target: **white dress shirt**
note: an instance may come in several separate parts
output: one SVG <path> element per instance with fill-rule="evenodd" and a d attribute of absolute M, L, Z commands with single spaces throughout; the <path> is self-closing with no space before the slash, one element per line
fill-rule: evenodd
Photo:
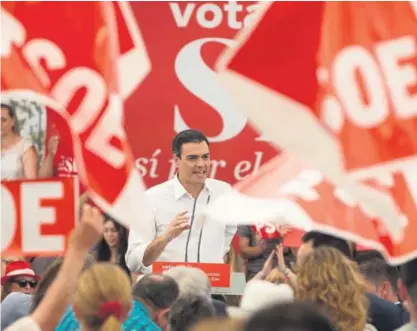
<path fill-rule="evenodd" d="M 197 262 L 198 252 L 198 244 L 201 228 L 202 236 L 200 250 L 200 262 L 207 263 L 223 263 L 223 257 L 229 251 L 231 242 L 236 232 L 236 226 L 227 226 L 212 219 L 205 219 L 202 215 L 207 208 L 208 204 L 227 191 L 231 190 L 231 186 L 225 182 L 213 179 L 206 179 L 204 187 L 197 199 L 194 214 L 194 220 L 191 229 L 183 231 L 179 236 L 171 241 L 156 261 L 175 262 L 185 262 L 185 255 L 187 238 L 191 230 L 188 248 L 188 262 Z M 147 273 L 152 271 L 151 267 L 146 267 L 142 264 L 144 253 L 148 245 L 157 237 L 166 233 L 169 223 L 180 213 L 186 210 L 190 218 L 190 223 L 193 212 L 194 199 L 185 189 L 176 176 L 174 178 L 151 188 L 147 190 L 146 194 L 152 206 L 153 212 L 153 219 L 147 220 L 137 220 L 141 225 L 141 234 L 130 230 L 128 249 L 126 255 L 126 263 L 131 271 Z"/>

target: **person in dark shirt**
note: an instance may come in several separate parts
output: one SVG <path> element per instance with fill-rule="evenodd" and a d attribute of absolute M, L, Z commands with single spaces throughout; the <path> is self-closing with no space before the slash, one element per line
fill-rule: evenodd
<path fill-rule="evenodd" d="M 385 260 L 380 252 L 372 250 L 373 251 L 366 251 L 358 252 L 354 259 L 359 265 L 360 270 L 366 280 L 368 292 L 393 303 L 397 306 L 403 323 L 408 323 L 410 318 L 408 311 L 404 307 L 399 297 L 398 290 L 399 271 L 397 267 L 389 265 Z"/>
<path fill-rule="evenodd" d="M 281 242 L 281 238 L 266 239 L 262 239 L 259 234 L 257 234 L 251 226 L 239 226 L 238 228 L 239 242 L 240 254 L 243 259 L 247 261 L 246 270 L 246 280 L 248 281 L 260 272 L 271 253 Z M 274 257 L 273 267 L 277 266 L 277 261 Z"/>

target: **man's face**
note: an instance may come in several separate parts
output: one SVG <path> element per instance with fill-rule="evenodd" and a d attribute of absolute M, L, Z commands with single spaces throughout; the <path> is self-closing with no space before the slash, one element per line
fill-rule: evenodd
<path fill-rule="evenodd" d="M 33 294 L 35 290 L 37 283 L 37 281 L 35 281 L 34 277 L 30 276 L 17 276 L 11 280 L 11 292 L 18 292 L 28 294 Z"/>
<path fill-rule="evenodd" d="M 396 302 L 398 301 L 398 297 L 395 291 L 391 285 L 387 280 L 382 282 L 378 285 L 374 284 L 372 281 L 365 279 L 366 292 L 374 294 L 377 296 L 385 300 L 391 301 L 392 302 Z"/>
<path fill-rule="evenodd" d="M 175 162 L 178 169 L 179 177 L 180 181 L 184 183 L 191 184 L 204 184 L 209 172 L 210 168 L 210 158 L 209 147 L 207 143 L 205 141 L 196 143 L 195 142 L 187 143 L 183 143 L 181 150 L 181 156 L 179 157 L 175 156 Z"/>
<path fill-rule="evenodd" d="M 306 256 L 308 256 L 313 250 L 313 241 L 311 240 L 307 242 L 302 244 L 299 249 L 297 253 L 297 259 L 296 261 L 297 265 L 300 265 Z"/>

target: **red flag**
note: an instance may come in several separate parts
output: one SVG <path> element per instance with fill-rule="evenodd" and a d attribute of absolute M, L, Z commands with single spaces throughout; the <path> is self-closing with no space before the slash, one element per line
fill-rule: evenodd
<path fill-rule="evenodd" d="M 390 192 L 397 200 L 403 214 L 408 215 L 410 220 L 404 224 L 404 236 L 402 241 L 398 242 L 392 241 L 382 223 L 366 214 L 349 194 L 337 188 L 327 181 L 321 173 L 304 165 L 295 158 L 287 154 L 283 153 L 262 166 L 258 172 L 239 183 L 234 188 L 244 195 L 232 195 L 217 199 L 211 207 L 212 217 L 219 218 L 224 214 L 228 221 L 237 224 L 251 224 L 260 221 L 258 228 L 267 237 L 274 236 L 276 227 L 269 224 L 261 225 L 265 222 L 285 224 L 289 224 L 298 229 L 310 230 L 315 229 L 323 232 L 337 235 L 359 243 L 365 246 L 382 251 L 389 261 L 393 263 L 400 263 L 417 253 L 417 242 L 414 237 L 417 230 L 417 212 L 410 193 L 409 184 L 412 180 L 412 173 L 405 177 L 400 174 L 391 178 L 391 183 L 384 181 L 377 186 Z M 295 247 L 302 234 L 297 229 L 288 240 L 291 247 Z M 406 191 L 405 197 L 400 195 Z"/>
<path fill-rule="evenodd" d="M 405 214 L 408 225 L 416 221 L 414 212 L 416 203 L 417 179 L 409 175 L 417 166 L 417 50 L 416 46 L 417 26 L 415 4 L 410 2 L 390 2 L 382 4 L 375 2 L 277 2 L 266 4 L 252 26 L 243 30 L 237 37 L 237 46 L 226 51 L 218 62 L 219 73 L 226 86 L 241 102 L 243 109 L 256 127 L 272 140 L 279 149 L 286 150 L 324 174 L 329 184 L 349 193 L 367 215 L 384 223 L 396 245 L 407 239 L 401 220 Z M 391 178 L 390 191 L 378 189 L 363 182 L 374 178 Z M 402 184 L 396 172 L 409 179 L 407 186 Z M 342 222 L 335 227 L 344 229 Z"/>
<path fill-rule="evenodd" d="M 27 98 L 32 98 L 59 112 L 68 123 L 72 133 L 75 157 L 80 178 L 96 204 L 125 224 L 139 217 L 138 213 L 147 211 L 141 194 L 144 188 L 143 184 L 133 164 L 131 153 L 124 129 L 123 116 L 123 104 L 119 86 L 120 70 L 117 62 L 119 55 L 119 42 L 114 4 L 99 2 L 78 3 L 66 2 L 11 2 L 2 4 L 2 30 L 4 34 L 1 58 L 2 69 L 1 82 L 3 92 L 8 96 L 23 95 Z M 149 71 L 149 61 L 145 60 L 136 64 L 142 68 L 142 80 L 145 72 Z M 130 89 L 134 88 L 138 83 L 130 83 Z M 130 94 L 127 87 L 123 94 Z M 146 52 L 141 58 L 147 59 Z"/>

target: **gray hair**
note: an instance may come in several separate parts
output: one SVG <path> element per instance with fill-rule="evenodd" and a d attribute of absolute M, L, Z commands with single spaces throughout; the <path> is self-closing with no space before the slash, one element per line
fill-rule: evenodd
<path fill-rule="evenodd" d="M 207 298 L 211 298 L 211 286 L 210 281 L 207 275 L 201 270 L 197 268 L 180 266 L 167 270 L 164 274 L 172 277 L 177 283 L 179 287 L 180 296 L 194 295 L 201 296 Z"/>

